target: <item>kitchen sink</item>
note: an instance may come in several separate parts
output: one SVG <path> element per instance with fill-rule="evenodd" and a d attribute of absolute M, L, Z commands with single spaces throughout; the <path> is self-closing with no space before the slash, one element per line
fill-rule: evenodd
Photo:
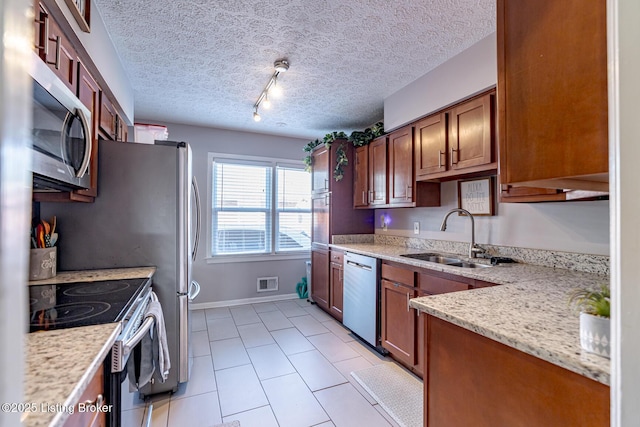
<path fill-rule="evenodd" d="M 478 268 L 491 267 L 491 265 L 469 262 L 463 260 L 458 258 L 447 257 L 436 253 L 418 253 L 416 254 L 401 254 L 400 256 L 424 261 L 447 265 L 455 267 L 466 268 Z"/>

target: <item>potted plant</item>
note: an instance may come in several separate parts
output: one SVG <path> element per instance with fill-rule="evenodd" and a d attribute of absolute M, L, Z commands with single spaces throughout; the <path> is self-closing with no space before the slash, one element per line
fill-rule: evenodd
<path fill-rule="evenodd" d="M 595 290 L 589 289 L 577 289 L 571 294 L 570 301 L 580 312 L 580 343 L 582 348 L 589 352 L 594 353 L 609 358 L 610 356 L 610 288 L 606 285 L 602 285 Z"/>

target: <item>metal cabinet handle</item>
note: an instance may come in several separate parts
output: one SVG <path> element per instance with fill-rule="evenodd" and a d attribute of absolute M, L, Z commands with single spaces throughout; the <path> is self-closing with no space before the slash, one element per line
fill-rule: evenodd
<path fill-rule="evenodd" d="M 61 38 L 60 36 L 56 36 L 56 53 L 55 60 L 54 62 L 48 61 L 47 60 L 47 64 L 54 65 L 56 70 L 60 69 L 61 45 Z"/>
<path fill-rule="evenodd" d="M 329 206 L 329 196 L 328 194 L 324 196 L 325 204 L 325 206 Z"/>
<path fill-rule="evenodd" d="M 442 168 L 442 164 L 441 159 L 442 161 L 442 156 L 445 155 L 446 157 L 446 153 L 439 150 L 438 153 L 439 153 L 438 160 L 438 167 L 439 169 Z"/>
<path fill-rule="evenodd" d="M 407 300 L 407 312 L 410 312 L 410 294 L 408 293 L 406 294 Z"/>
<path fill-rule="evenodd" d="M 328 190 L 329 188 L 329 184 L 328 179 L 324 179 L 325 184 L 324 185 L 324 189 Z"/>
<path fill-rule="evenodd" d="M 412 198 L 412 187 L 411 185 L 407 185 L 407 191 L 406 198 L 409 200 L 413 199 Z"/>
<path fill-rule="evenodd" d="M 374 200 L 375 195 L 375 191 L 371 190 L 369 192 L 369 203 L 372 203 Z"/>
<path fill-rule="evenodd" d="M 457 152 L 460 150 L 454 149 L 452 146 L 451 148 L 451 157 L 450 162 L 451 160 L 451 166 L 453 166 L 453 165 L 458 163 L 456 160 L 455 164 L 453 160 L 453 155 L 454 151 Z"/>
<path fill-rule="evenodd" d="M 362 191 L 362 201 L 363 205 L 368 203 L 366 201 L 365 199 L 366 195 L 365 197 L 366 192 L 364 191 Z"/>

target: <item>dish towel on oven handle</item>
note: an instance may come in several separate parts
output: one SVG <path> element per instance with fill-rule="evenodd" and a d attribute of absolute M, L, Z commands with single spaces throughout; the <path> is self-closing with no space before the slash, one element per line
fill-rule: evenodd
<path fill-rule="evenodd" d="M 139 345 L 135 347 L 132 354 L 127 363 L 127 371 L 130 383 L 129 388 L 131 392 L 138 390 L 149 382 L 155 375 L 160 381 L 164 382 L 168 376 L 169 370 L 171 366 L 167 342 L 165 324 L 161 305 L 158 301 L 156 294 L 152 292 L 152 299 L 145 313 L 145 318 L 154 317 L 154 325 L 142 339 Z"/>

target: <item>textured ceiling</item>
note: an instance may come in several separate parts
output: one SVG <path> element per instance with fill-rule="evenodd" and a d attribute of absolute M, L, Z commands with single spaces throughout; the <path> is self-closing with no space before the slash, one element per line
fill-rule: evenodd
<path fill-rule="evenodd" d="M 360 130 L 383 118 L 383 99 L 390 95 L 495 30 L 495 0 L 184 0 L 95 0 L 134 89 L 135 120 L 165 121 L 293 136 L 316 139 L 329 132 Z M 252 118 L 253 106 L 273 72 L 273 61 L 287 58 L 291 68 L 277 80 L 283 91 L 283 97 L 273 100 L 271 110 L 260 110 L 263 120 L 257 124 Z"/>

